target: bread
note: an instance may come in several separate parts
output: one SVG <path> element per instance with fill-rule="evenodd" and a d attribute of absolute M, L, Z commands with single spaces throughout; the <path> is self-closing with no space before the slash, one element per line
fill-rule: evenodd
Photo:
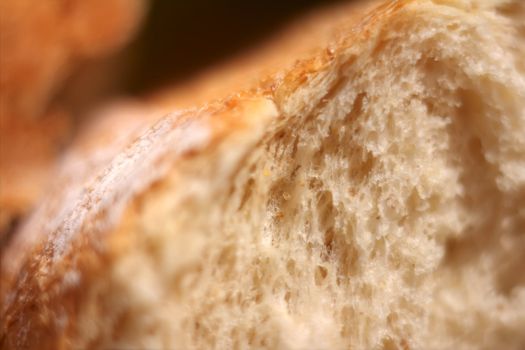
<path fill-rule="evenodd" d="M 141 101 L 125 99 L 113 102 L 96 110 L 86 117 L 86 124 L 82 127 L 80 132 L 62 156 L 53 172 L 53 180 L 48 186 L 46 195 L 35 207 L 29 220 L 21 223 L 22 228 L 14 231 L 5 250 L 1 257 L 2 274 L 0 278 L 0 282 L 8 280 L 17 272 L 33 245 L 37 243 L 46 232 L 49 218 L 59 216 L 64 204 L 75 200 L 83 192 L 85 187 L 90 184 L 115 156 L 125 148 L 130 142 L 138 137 L 150 124 L 158 119 L 162 112 Z M 8 283 L 0 283 L 0 296 Z"/>
<path fill-rule="evenodd" d="M 49 182 L 56 159 L 71 137 L 75 123 L 72 108 L 64 99 L 64 90 L 71 90 L 73 83 L 69 80 L 80 66 L 110 54 L 127 42 L 134 32 L 145 10 L 145 0 L 93 0 L 89 1 L 75 0 L 49 0 L 36 2 L 31 0 L 2 0 L 0 4 L 0 147 L 0 246 L 4 235 L 13 221 L 17 220 L 31 208 Z"/>
<path fill-rule="evenodd" d="M 333 22 L 347 21 L 358 14 L 371 5 L 358 3 L 351 6 L 344 4 L 344 11 L 340 11 L 340 6 L 330 6 L 316 9 L 289 24 L 284 33 L 278 33 L 249 50 L 245 51 L 225 62 L 210 66 L 205 71 L 190 79 L 138 96 L 120 101 L 111 101 L 109 105 L 100 107 L 83 117 L 84 122 L 76 127 L 77 131 L 73 141 L 69 142 L 62 155 L 57 168 L 43 167 L 52 174 L 44 176 L 35 171 L 35 163 L 33 158 L 31 176 L 27 176 L 27 164 L 19 162 L 21 155 L 11 152 L 11 164 L 21 171 L 16 176 L 5 176 L 6 180 L 20 179 L 35 189 L 48 188 L 47 195 L 33 211 L 37 211 L 25 225 L 24 234 L 18 234 L 16 227 L 9 236 L 12 247 L 4 255 L 4 271 L 16 271 L 26 252 L 39 237 L 39 233 L 46 230 L 41 226 L 46 224 L 61 203 L 69 198 L 75 198 L 85 185 L 96 178 L 101 170 L 127 143 L 131 143 L 137 136 L 136 132 L 140 124 L 150 124 L 173 110 L 198 106 L 219 96 L 224 96 L 247 89 L 257 83 L 261 76 L 271 76 L 281 67 L 292 64 L 298 57 L 319 48 L 319 43 L 327 41 L 334 33 Z M 14 198 L 3 195 L 10 207 L 14 207 L 15 199 L 21 196 L 20 186 L 5 186 L 13 189 Z M 41 134 L 49 136 L 56 127 L 47 119 L 42 121 L 51 126 Z M 54 178 L 49 185 L 43 186 L 42 179 Z M 18 142 L 27 143 L 26 139 L 21 137 Z M 0 253 L 3 246 L 0 239 Z M 46 149 L 40 146 L 40 150 Z"/>
<path fill-rule="evenodd" d="M 48 214 L 30 219 L 21 236 L 42 225 L 40 234 L 17 267 L 3 259 L 2 269 L 12 271 L 2 294 L 4 301 L 1 343 L 3 348 L 139 348 L 428 349 L 521 349 L 525 347 L 525 110 L 525 4 L 518 0 L 387 1 L 357 21 L 329 22 L 338 31 L 327 45 L 265 77 L 253 88 L 196 108 L 176 111 L 157 122 L 108 163 L 75 197 L 64 200 Z"/>

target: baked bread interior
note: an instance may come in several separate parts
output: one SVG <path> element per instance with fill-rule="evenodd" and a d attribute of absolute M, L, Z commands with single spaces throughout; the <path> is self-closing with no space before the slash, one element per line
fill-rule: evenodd
<path fill-rule="evenodd" d="M 43 219 L 41 240 L 33 245 L 4 294 L 3 348 L 56 348 L 247 349 L 521 349 L 525 348 L 525 79 L 525 3 L 521 1 L 387 1 L 356 22 L 337 24 L 333 40 L 307 57 L 262 80 L 259 86 L 197 108 L 174 112 L 155 124 L 100 170 L 82 192 Z"/>

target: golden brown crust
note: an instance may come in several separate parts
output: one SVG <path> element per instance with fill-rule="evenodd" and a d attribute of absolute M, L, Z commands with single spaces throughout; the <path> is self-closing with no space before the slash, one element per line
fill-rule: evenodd
<path fill-rule="evenodd" d="M 110 162 L 98 175 L 91 178 L 78 198 L 60 204 L 61 208 L 53 210 L 48 217 L 54 220 L 45 226 L 39 222 L 44 231 L 42 237 L 31 244 L 30 255 L 21 268 L 11 266 L 11 272 L 19 271 L 17 279 L 8 282 L 10 286 L 2 292 L 5 316 L 2 328 L 1 345 L 5 348 L 32 348 L 37 345 L 40 349 L 68 347 L 75 336 L 75 317 L 84 297 L 84 292 L 91 279 L 103 277 L 105 264 L 109 264 L 126 243 L 118 238 L 129 220 L 133 220 L 133 208 L 141 196 L 184 157 L 205 156 L 208 149 L 221 139 L 249 125 L 249 118 L 257 115 L 275 101 L 277 106 L 281 108 L 286 105 L 286 100 L 314 74 L 318 74 L 327 69 L 351 48 L 358 55 L 360 45 L 365 45 L 372 31 L 396 12 L 408 5 L 412 1 L 391 1 L 384 4 L 357 22 L 355 13 L 349 14 L 350 22 L 337 25 L 340 38 L 312 52 L 307 59 L 299 60 L 290 66 L 282 67 L 268 77 L 262 77 L 259 84 L 248 92 L 235 95 L 198 109 L 189 110 L 168 116 L 158 122 Z M 335 25 L 327 18 L 330 27 Z"/>

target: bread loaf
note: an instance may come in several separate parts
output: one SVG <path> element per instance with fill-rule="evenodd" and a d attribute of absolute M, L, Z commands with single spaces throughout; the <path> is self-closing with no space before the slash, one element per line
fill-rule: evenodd
<path fill-rule="evenodd" d="M 159 120 L 77 187 L 72 198 L 62 199 L 47 212 L 37 212 L 20 233 L 21 237 L 39 233 L 24 250 L 15 244 L 5 253 L 25 256 L 15 263 L 3 257 L 2 269 L 4 276 L 1 348 L 55 348 L 242 349 L 521 349 L 525 347 L 525 78 L 525 2 L 518 0 L 449 0 L 388 1 L 369 12 L 351 13 L 334 22 L 324 17 L 317 25 L 336 28 L 331 39 L 309 54 L 262 77 L 254 87 L 194 108 L 176 111 Z"/>

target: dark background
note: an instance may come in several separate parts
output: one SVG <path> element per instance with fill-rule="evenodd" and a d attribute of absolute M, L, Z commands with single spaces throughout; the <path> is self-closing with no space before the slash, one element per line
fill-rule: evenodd
<path fill-rule="evenodd" d="M 279 1 L 241 0 L 153 0 L 147 16 L 137 37 L 130 47 L 134 53 L 133 62 L 125 84 L 125 92 L 134 94 L 150 90 L 156 87 L 188 78 L 200 70 L 214 63 L 223 61 L 249 47 L 255 45 L 275 33 L 293 19 L 316 7 L 337 2 L 337 0 L 285 0 Z"/>
<path fill-rule="evenodd" d="M 336 3 L 350 0 L 242 0 L 149 0 L 146 15 L 132 41 L 124 48 L 108 56 L 81 63 L 57 93 L 55 99 L 66 105 L 73 113 L 75 121 L 81 123 L 89 118 L 91 111 L 104 104 L 121 97 L 140 99 L 152 92 L 187 81 L 208 67 L 221 63 L 272 38 L 296 19 L 318 8 Z"/>

